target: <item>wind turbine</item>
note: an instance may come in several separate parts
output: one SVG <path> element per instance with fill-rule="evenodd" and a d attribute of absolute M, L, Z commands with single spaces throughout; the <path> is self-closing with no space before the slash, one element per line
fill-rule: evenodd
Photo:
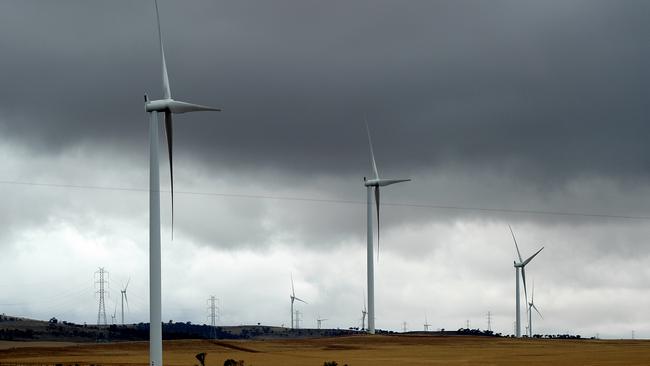
<path fill-rule="evenodd" d="M 544 249 L 544 246 L 527 259 L 523 260 L 521 256 L 515 236 L 510 225 L 508 225 L 517 251 L 519 262 L 513 260 L 516 273 L 516 316 L 515 337 L 521 337 L 521 330 L 520 307 L 520 282 L 519 277 L 521 271 L 521 276 L 523 280 L 524 289 L 526 301 L 527 301 L 527 295 L 525 273 L 525 266 L 536 256 Z"/>
<path fill-rule="evenodd" d="M 117 304 L 115 302 L 114 312 L 111 316 L 111 324 L 115 324 L 116 316 L 116 308 Z"/>
<path fill-rule="evenodd" d="M 380 179 L 374 155 L 372 143 L 369 128 L 367 123 L 364 119 L 368 136 L 372 167 L 374 178 L 368 179 L 364 176 L 364 185 L 367 189 L 367 264 L 368 308 L 368 331 L 371 335 L 375 333 L 374 281 L 373 243 L 372 218 L 372 192 L 374 188 L 375 201 L 377 212 L 377 240 L 379 243 L 379 225 L 380 193 L 380 187 L 386 186 L 402 182 L 410 181 L 412 179 Z"/>
<path fill-rule="evenodd" d="M 149 255 L 150 265 L 150 366 L 162 366 L 161 279 L 160 204 L 160 184 L 158 146 L 158 135 L 159 125 L 157 117 L 158 113 L 164 113 L 164 123 L 169 157 L 171 194 L 172 220 L 172 234 L 174 220 L 173 205 L 172 122 L 172 114 L 200 111 L 219 111 L 221 109 L 178 101 L 172 99 L 169 80 L 165 58 L 157 1 L 154 0 L 159 40 L 162 74 L 163 99 L 155 100 L 149 100 L 146 93 L 144 97 L 145 109 L 149 114 L 150 174 L 149 200 L 150 212 L 150 238 L 150 251 Z"/>
<path fill-rule="evenodd" d="M 127 308 L 128 310 L 128 305 L 127 290 L 130 280 L 130 278 L 129 278 L 124 288 L 125 289 L 120 290 L 121 294 L 121 315 L 122 325 L 124 325 L 125 324 L 124 319 L 124 304 L 126 300 Z"/>
<path fill-rule="evenodd" d="M 321 329 L 321 323 L 324 321 L 329 320 L 325 318 L 320 318 L 320 316 L 318 316 L 317 321 L 317 329 Z"/>
<path fill-rule="evenodd" d="M 292 275 L 291 276 L 291 282 L 292 294 L 290 295 L 291 303 L 291 327 L 293 330 L 294 326 L 294 311 L 293 309 L 294 305 L 294 301 L 297 300 L 307 304 L 307 302 L 295 296 L 295 292 L 293 280 Z"/>
<path fill-rule="evenodd" d="M 429 326 L 430 328 L 431 324 L 429 324 L 427 318 L 426 314 L 425 313 L 425 320 L 424 327 L 424 331 L 427 332 L 429 331 Z"/>
<path fill-rule="evenodd" d="M 362 325 L 361 330 L 363 331 L 365 328 L 365 321 L 368 311 L 367 313 L 366 305 L 365 292 L 364 294 L 364 298 L 362 314 Z"/>
<path fill-rule="evenodd" d="M 528 318 L 529 316 L 528 323 L 528 328 L 529 334 L 528 334 L 531 339 L 533 335 L 532 324 L 532 309 L 536 309 L 535 310 L 542 319 L 543 317 L 537 307 L 535 306 L 534 301 L 534 282 L 533 280 L 533 285 L 531 297 L 531 301 L 528 304 Z"/>

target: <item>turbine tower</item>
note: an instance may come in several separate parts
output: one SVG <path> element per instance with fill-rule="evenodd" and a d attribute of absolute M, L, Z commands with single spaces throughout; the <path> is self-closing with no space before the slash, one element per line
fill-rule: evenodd
<path fill-rule="evenodd" d="M 124 314 L 124 304 L 126 300 L 127 308 L 128 309 L 127 289 L 130 282 L 130 278 L 129 278 L 124 288 L 120 290 L 121 294 L 121 321 L 122 325 L 125 325 Z"/>
<path fill-rule="evenodd" d="M 364 176 L 364 185 L 367 189 L 367 274 L 368 308 L 368 331 L 371 335 L 375 333 L 374 279 L 373 244 L 372 215 L 372 192 L 374 188 L 374 195 L 377 213 L 377 241 L 379 244 L 379 225 L 380 193 L 380 187 L 386 186 L 402 182 L 410 181 L 410 179 L 380 179 L 374 155 L 372 143 L 369 128 L 367 123 L 364 119 L 368 136 L 372 167 L 374 178 L 368 179 Z M 377 251 L 379 255 L 379 245 Z"/>
<path fill-rule="evenodd" d="M 294 305 L 294 301 L 297 300 L 307 304 L 307 302 L 295 296 L 295 292 L 293 280 L 292 275 L 291 276 L 291 286 L 292 292 L 290 296 L 291 302 L 291 329 L 295 328 L 294 327 L 294 311 L 293 309 Z"/>
<path fill-rule="evenodd" d="M 527 259 L 523 260 L 521 256 L 515 236 L 510 225 L 508 225 L 516 248 L 519 261 L 520 262 L 514 261 L 514 266 L 516 273 L 516 314 L 515 337 L 521 337 L 521 329 L 520 306 L 520 281 L 519 279 L 521 271 L 521 276 L 523 281 L 525 297 L 527 302 L 527 295 L 525 273 L 525 266 L 536 256 L 544 249 L 544 246 Z"/>
<path fill-rule="evenodd" d="M 150 212 L 149 216 L 150 220 L 150 251 L 149 255 L 150 265 L 150 366 L 162 366 L 162 359 L 161 276 L 160 207 L 160 196 L 158 138 L 159 125 L 158 120 L 158 113 L 164 113 L 164 122 L 168 152 L 170 171 L 171 199 L 171 210 L 172 234 L 174 221 L 173 204 L 172 121 L 172 114 L 201 111 L 219 111 L 221 109 L 178 101 L 172 98 L 163 45 L 157 1 L 154 0 L 159 41 L 162 70 L 162 79 L 163 99 L 155 100 L 149 100 L 145 93 L 145 111 L 149 113 L 150 175 L 149 200 Z"/>
<path fill-rule="evenodd" d="M 528 332 L 529 332 L 528 336 L 532 338 L 533 337 L 532 322 L 532 309 L 534 309 L 542 319 L 543 317 L 537 307 L 535 306 L 534 301 L 534 280 L 532 289 L 531 300 L 528 304 Z"/>

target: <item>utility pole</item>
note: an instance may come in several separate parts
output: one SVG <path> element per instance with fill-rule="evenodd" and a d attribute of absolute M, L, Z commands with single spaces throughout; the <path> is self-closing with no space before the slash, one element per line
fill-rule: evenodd
<path fill-rule="evenodd" d="M 208 318 L 210 321 L 212 337 L 213 339 L 216 338 L 216 322 L 219 316 L 218 313 L 219 312 L 218 299 L 213 295 L 207 299 L 208 305 Z"/>
<path fill-rule="evenodd" d="M 109 274 L 102 266 L 94 273 L 95 281 L 95 286 L 99 288 L 96 292 L 99 296 L 99 302 L 97 320 L 97 325 L 107 325 L 107 320 L 105 306 L 105 295 L 109 286 Z"/>
<path fill-rule="evenodd" d="M 487 316 L 487 330 L 489 331 L 493 330 L 491 328 L 491 313 L 492 312 L 488 311 Z"/>

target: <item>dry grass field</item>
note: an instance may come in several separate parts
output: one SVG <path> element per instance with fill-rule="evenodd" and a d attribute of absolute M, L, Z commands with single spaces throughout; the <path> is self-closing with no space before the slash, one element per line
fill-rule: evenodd
<path fill-rule="evenodd" d="M 540 340 L 470 337 L 387 336 L 354 336 L 335 338 L 256 341 L 227 341 L 185 340 L 164 342 L 164 359 L 166 365 L 197 365 L 194 355 L 200 352 L 207 352 L 206 366 L 222 366 L 225 359 L 245 360 L 245 366 L 310 366 L 322 366 L 324 361 L 336 360 L 340 365 L 360 366 L 397 365 L 625 365 L 650 365 L 650 341 L 570 340 Z M 77 344 L 23 343 L 17 348 L 15 342 L 0 342 L 0 363 L 43 363 L 123 365 L 148 365 L 148 346 L 146 342 L 138 342 L 103 344 Z"/>

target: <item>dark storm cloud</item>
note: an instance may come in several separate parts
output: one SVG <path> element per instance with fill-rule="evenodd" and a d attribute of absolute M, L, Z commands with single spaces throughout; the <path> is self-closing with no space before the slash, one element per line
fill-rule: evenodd
<path fill-rule="evenodd" d="M 454 167 L 478 167 L 517 172 L 522 178 L 543 186 L 586 175 L 646 181 L 650 152 L 644 143 L 648 132 L 649 59 L 647 15 L 650 5 L 643 1 L 459 2 L 408 1 L 269 2 L 160 2 L 160 8 L 173 93 L 176 98 L 225 107 L 223 114 L 180 116 L 177 123 L 177 154 L 192 154 L 208 165 L 218 162 L 231 168 L 282 170 L 294 176 L 355 174 L 367 170 L 367 149 L 362 120 L 364 111 L 370 120 L 381 170 L 396 175 Z M 4 1 L 0 6 L 0 33 L 2 84 L 0 95 L 0 124 L 5 135 L 21 139 L 46 154 L 85 141 L 112 146 L 128 153 L 141 152 L 146 140 L 146 124 L 142 106 L 142 93 L 160 96 L 159 69 L 153 7 L 151 1 L 87 2 Z"/>

